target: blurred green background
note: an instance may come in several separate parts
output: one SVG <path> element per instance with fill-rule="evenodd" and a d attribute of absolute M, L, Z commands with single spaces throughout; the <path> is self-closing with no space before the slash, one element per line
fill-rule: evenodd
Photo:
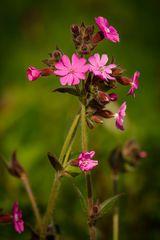
<path fill-rule="evenodd" d="M 1 2 L 0 17 L 1 40 L 0 49 L 1 56 L 0 63 L 0 152 L 9 160 L 12 152 L 16 150 L 19 159 L 28 173 L 35 194 L 42 212 L 44 212 L 54 173 L 47 159 L 47 151 L 53 152 L 58 156 L 70 124 L 78 108 L 78 100 L 65 94 L 51 93 L 52 89 L 59 86 L 58 78 L 50 76 L 31 83 L 26 80 L 26 69 L 30 65 L 40 68 L 44 66 L 40 61 L 46 58 L 48 53 L 53 51 L 57 45 L 70 57 L 74 51 L 69 27 L 73 23 L 79 23 L 83 21 L 87 24 L 94 24 L 94 17 L 101 15 L 107 18 L 111 24 L 119 30 L 121 40 L 120 44 L 114 44 L 104 40 L 95 51 L 106 53 L 111 57 L 115 55 L 116 61 L 128 70 L 127 75 L 131 76 L 136 69 L 141 72 L 139 89 L 136 93 L 136 98 L 126 97 L 127 89 L 120 86 L 119 95 L 119 105 L 127 98 L 127 116 L 124 133 L 116 130 L 112 121 L 89 132 L 89 146 L 96 151 L 96 157 L 100 163 L 98 168 L 93 173 L 94 189 L 101 202 L 112 195 L 112 177 L 107 161 L 108 154 L 117 144 L 121 144 L 129 138 L 135 138 L 148 153 L 148 158 L 144 160 L 136 171 L 122 176 L 120 180 L 120 191 L 128 194 L 120 200 L 120 239 L 127 240 L 160 240 L 160 204 L 159 200 L 160 184 L 160 176 L 159 145 L 160 141 L 159 120 L 160 114 L 159 105 L 160 93 L 159 42 L 160 38 L 159 17 L 159 11 L 160 5 L 158 0 L 136 0 L 132 1 L 124 0 L 96 0 L 66 1 L 48 0 L 44 1 L 39 0 L 6 0 Z M 62 185 L 55 212 L 57 224 L 61 225 L 62 239 L 69 240 L 87 240 L 87 229 L 83 212 L 78 197 L 69 181 L 64 179 Z M 18 199 L 23 210 L 24 219 L 30 223 L 34 222 L 28 199 L 21 182 L 9 175 L 0 162 L 0 207 L 9 212 L 13 202 Z M 98 225 L 101 240 L 111 239 L 112 214 L 102 218 Z M 28 239 L 29 234 L 28 230 L 23 235 L 16 235 L 9 225 L 0 225 L 0 239 L 4 240 L 17 239 Z M 83 174 L 75 179 L 80 188 L 85 192 Z M 74 147 L 75 152 L 80 153 L 79 134 Z"/>

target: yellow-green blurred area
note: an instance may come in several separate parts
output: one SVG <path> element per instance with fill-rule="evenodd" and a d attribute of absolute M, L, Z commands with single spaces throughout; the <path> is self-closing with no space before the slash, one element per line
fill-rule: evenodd
<path fill-rule="evenodd" d="M 54 175 L 54 171 L 47 158 L 47 152 L 52 152 L 58 156 L 71 122 L 79 109 L 79 104 L 76 98 L 66 94 L 54 93 L 50 90 L 60 86 L 59 80 L 55 76 L 45 77 L 33 82 L 29 82 L 26 77 L 26 70 L 29 65 L 41 68 L 45 66 L 41 61 L 48 57 L 48 53 L 52 52 L 58 46 L 70 57 L 75 50 L 72 42 L 70 28 L 71 24 L 84 22 L 93 25 L 95 16 L 105 16 L 111 24 L 119 30 L 121 40 L 119 44 L 113 44 L 106 40 L 100 43 L 94 52 L 107 53 L 110 58 L 114 56 L 117 63 L 122 65 L 127 71 L 126 75 L 131 76 L 138 69 L 141 73 L 138 90 L 135 97 L 125 96 L 129 88 L 120 86 L 114 91 L 119 94 L 118 104 L 115 108 L 125 100 L 127 101 L 127 117 L 125 123 L 125 133 L 115 129 L 114 120 L 108 121 L 102 126 L 98 126 L 93 130 L 89 130 L 89 150 L 95 149 L 96 153 L 95 159 L 99 159 L 99 167 L 93 171 L 94 191 L 101 202 L 112 195 L 112 178 L 107 159 L 110 151 L 118 144 L 122 144 L 129 138 L 135 138 L 148 153 L 148 157 L 142 163 L 136 171 L 121 176 L 119 191 L 127 194 L 120 199 L 120 239 L 125 240 L 160 240 L 160 205 L 158 193 L 160 192 L 160 170 L 159 147 L 160 140 L 159 121 L 160 113 L 159 106 L 160 92 L 159 43 L 160 39 L 159 16 L 160 5 L 158 0 L 151 1 L 147 0 L 83 0 L 79 1 L 51 0 L 42 1 L 34 0 L 6 0 L 1 2 L 0 15 L 1 42 L 0 47 L 0 132 L 0 153 L 8 160 L 15 149 L 17 153 L 17 157 L 28 173 L 37 200 L 42 213 L 44 213 Z M 69 180 L 63 179 L 62 184 L 55 211 L 55 222 L 61 226 L 62 240 L 88 240 L 86 220 L 78 196 Z M 34 218 L 27 195 L 20 181 L 9 175 L 0 162 L 0 207 L 6 212 L 10 212 L 13 202 L 17 199 L 23 211 L 23 218 L 30 224 L 34 224 Z M 102 240 L 112 240 L 112 212 L 98 222 L 99 235 Z M 16 234 L 10 225 L 0 225 L 0 240 L 21 239 L 29 239 L 29 232 L 27 228 L 25 233 L 21 235 Z M 85 195 L 85 183 L 83 174 L 74 179 Z M 80 143 L 80 131 L 74 146 L 74 152 L 78 155 L 81 150 Z"/>

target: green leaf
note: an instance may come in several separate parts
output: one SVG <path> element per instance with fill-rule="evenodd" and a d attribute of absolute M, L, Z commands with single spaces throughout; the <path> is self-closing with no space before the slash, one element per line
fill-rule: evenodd
<path fill-rule="evenodd" d="M 53 90 L 51 91 L 53 92 L 67 93 L 70 94 L 76 96 L 80 96 L 80 95 L 76 89 L 68 87 L 61 87 Z"/>
<path fill-rule="evenodd" d="M 123 194 L 119 194 L 117 195 L 116 195 L 110 198 L 105 200 L 105 201 L 100 204 L 99 209 L 99 213 L 97 217 L 98 218 L 102 217 L 103 215 L 108 214 L 113 207 L 116 202 L 122 195 Z"/>
<path fill-rule="evenodd" d="M 81 172 L 81 171 L 78 167 L 69 165 L 65 168 L 65 171 L 69 173 L 72 177 L 74 177 L 78 176 Z"/>
<path fill-rule="evenodd" d="M 57 158 L 53 155 L 49 153 L 48 154 L 48 158 L 53 167 L 56 171 L 62 171 L 63 169 L 62 165 L 60 163 Z"/>

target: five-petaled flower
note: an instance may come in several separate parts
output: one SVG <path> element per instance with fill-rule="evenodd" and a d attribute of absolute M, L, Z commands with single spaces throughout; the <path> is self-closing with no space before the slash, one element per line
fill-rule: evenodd
<path fill-rule="evenodd" d="M 138 80 L 140 76 L 140 72 L 138 71 L 136 71 L 132 77 L 131 80 L 131 87 L 128 92 L 128 96 L 129 95 L 135 96 L 135 92 L 134 94 L 135 89 L 138 89 Z"/>
<path fill-rule="evenodd" d="M 96 18 L 95 17 L 95 21 L 99 28 L 102 32 L 105 38 L 111 41 L 112 42 L 116 43 L 120 41 L 118 32 L 117 31 L 113 26 L 110 26 L 107 20 L 107 19 L 104 18 L 100 16 Z"/>
<path fill-rule="evenodd" d="M 69 58 L 67 55 L 63 55 L 61 58 L 61 60 L 57 63 L 55 65 L 56 70 L 53 72 L 57 75 L 60 76 L 60 81 L 62 85 L 76 85 L 80 83 L 80 80 L 85 80 L 85 74 L 88 70 L 88 64 L 86 64 L 86 59 L 78 57 L 75 53 L 72 56 L 72 63 L 71 63 Z"/>
<path fill-rule="evenodd" d="M 19 208 L 18 202 L 16 202 L 13 204 L 12 213 L 12 220 L 14 227 L 15 231 L 19 233 L 19 234 L 23 232 L 24 230 L 24 222 L 22 218 L 22 213 L 20 209 Z"/>
<path fill-rule="evenodd" d="M 125 110 L 126 112 L 126 108 L 127 106 L 125 101 L 120 107 L 119 110 L 119 112 L 114 114 L 114 117 L 116 121 L 116 127 L 121 130 L 124 130 L 123 121 L 124 123 L 124 118 L 126 114 Z"/>
<path fill-rule="evenodd" d="M 95 168 L 98 164 L 98 161 L 97 160 L 93 160 L 91 159 L 95 154 L 95 152 L 93 151 L 89 151 L 91 152 L 83 152 L 79 155 L 78 159 L 78 163 L 79 167 L 81 170 L 82 171 L 86 172 L 91 170 Z"/>
<path fill-rule="evenodd" d="M 116 67 L 116 64 L 110 64 L 106 66 L 107 61 L 108 63 L 108 58 L 107 54 L 102 54 L 101 58 L 100 55 L 97 53 L 95 54 L 88 59 L 88 60 L 90 63 L 89 67 L 89 71 L 93 72 L 94 74 L 95 75 L 100 77 L 101 79 L 106 80 L 113 80 L 116 79 L 109 74 L 112 74 L 112 69 Z"/>
<path fill-rule="evenodd" d="M 34 67 L 30 66 L 29 68 L 28 66 L 27 73 L 28 80 L 33 81 L 37 79 L 41 76 L 41 72 L 43 72 L 41 70 L 37 69 Z"/>

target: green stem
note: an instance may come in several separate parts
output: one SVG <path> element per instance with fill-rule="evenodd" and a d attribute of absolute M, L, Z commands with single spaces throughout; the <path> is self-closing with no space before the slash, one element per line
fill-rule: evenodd
<path fill-rule="evenodd" d="M 113 209 L 113 240 L 118 240 L 119 238 L 119 208 L 117 204 L 116 203 Z M 118 174 L 113 174 L 113 192 L 114 196 L 118 194 L 118 178 L 119 178 Z"/>
<path fill-rule="evenodd" d="M 68 148 L 68 147 L 72 141 L 72 140 L 74 137 L 79 121 L 80 117 L 80 114 L 77 114 L 74 120 L 73 121 L 73 122 L 70 128 L 67 136 L 62 148 L 59 159 L 60 162 L 63 162 L 64 160 L 65 155 Z"/>
<path fill-rule="evenodd" d="M 90 172 L 86 172 L 85 175 L 86 183 L 87 193 L 87 197 L 88 215 L 88 224 L 89 234 L 90 240 L 95 240 L 96 238 L 96 230 L 94 225 L 92 221 L 91 220 L 92 213 L 93 209 L 93 198 L 92 183 L 91 174 Z M 82 151 L 85 152 L 86 152 L 88 148 L 87 145 L 87 135 L 86 118 L 86 110 L 85 105 L 81 104 L 81 121 L 82 139 Z"/>
<path fill-rule="evenodd" d="M 43 227 L 41 233 L 41 235 L 40 240 L 45 240 L 46 238 L 47 229 L 53 214 L 54 206 L 55 208 L 55 203 L 58 193 L 58 192 L 60 185 L 60 176 L 57 172 L 55 175 L 55 177 L 52 187 L 50 194 L 50 195 L 47 208 L 44 218 Z"/>
<path fill-rule="evenodd" d="M 25 188 L 30 200 L 31 204 L 35 217 L 37 224 L 38 229 L 41 230 L 42 226 L 42 222 L 39 210 L 37 204 L 36 200 L 35 199 L 34 195 L 31 188 L 29 180 L 26 174 L 24 174 L 26 173 L 22 174 L 21 179 L 23 183 Z"/>

